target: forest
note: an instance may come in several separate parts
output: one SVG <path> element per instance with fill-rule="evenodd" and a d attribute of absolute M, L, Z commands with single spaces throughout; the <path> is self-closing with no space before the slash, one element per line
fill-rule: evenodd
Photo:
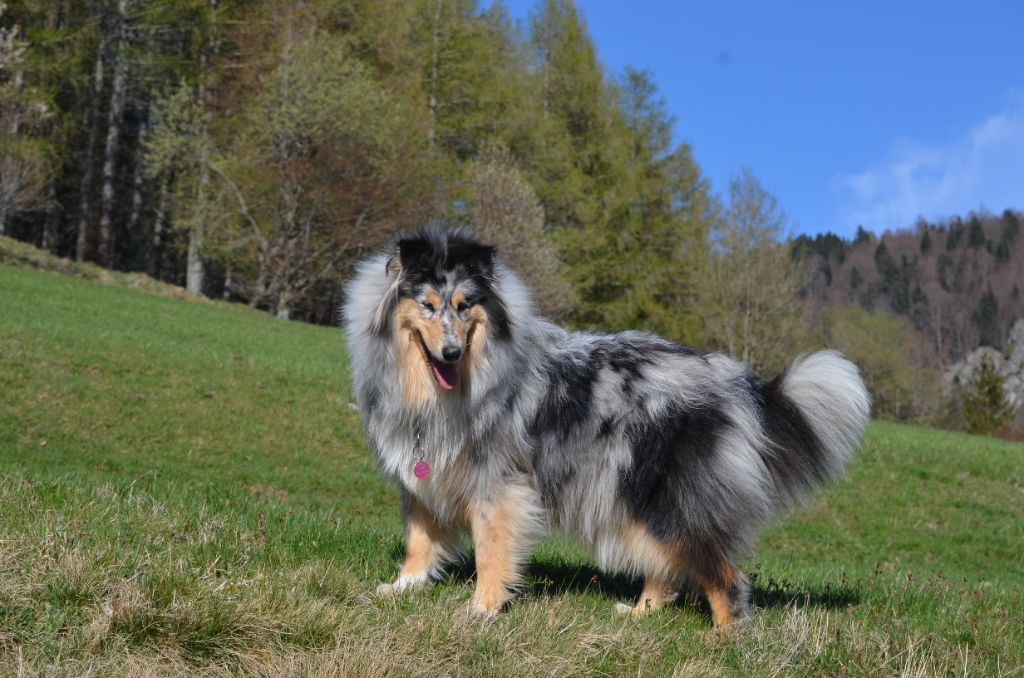
<path fill-rule="evenodd" d="M 542 312 L 573 327 L 644 328 L 679 341 L 730 351 L 764 374 L 777 372 L 801 349 L 836 345 L 860 363 L 873 388 L 876 416 L 969 428 L 963 398 L 942 385 L 943 372 L 982 345 L 1007 351 L 1013 325 L 1024 313 L 1020 292 L 1024 255 L 1018 211 L 974 213 L 875 235 L 868 223 L 849 241 L 827 232 L 793 238 L 783 207 L 749 169 L 741 169 L 727 186 L 711 187 L 690 145 L 674 140 L 674 122 L 649 71 L 630 68 L 613 74 L 600 61 L 581 12 L 571 0 L 539 0 L 528 21 L 516 22 L 498 0 L 62 0 L 11 0 L 0 4 L 0 232 L 65 258 L 148 275 L 204 295 L 248 304 L 284 319 L 336 324 L 341 283 L 355 261 L 399 232 L 432 221 L 468 225 L 493 242 L 534 288 Z"/>

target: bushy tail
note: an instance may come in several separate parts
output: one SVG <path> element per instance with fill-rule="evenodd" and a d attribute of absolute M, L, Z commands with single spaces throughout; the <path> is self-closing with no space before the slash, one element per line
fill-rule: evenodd
<path fill-rule="evenodd" d="M 798 358 L 775 380 L 759 385 L 763 425 L 770 443 L 763 455 L 777 490 L 776 497 L 780 505 L 786 505 L 802 499 L 809 490 L 840 475 L 860 443 L 868 422 L 870 413 L 870 397 L 855 365 L 835 351 L 822 351 Z"/>

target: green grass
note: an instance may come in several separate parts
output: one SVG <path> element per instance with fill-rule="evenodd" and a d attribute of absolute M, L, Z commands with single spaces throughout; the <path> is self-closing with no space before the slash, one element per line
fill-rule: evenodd
<path fill-rule="evenodd" d="M 639 593 L 638 583 L 599 574 L 575 545 L 549 539 L 536 550 L 527 591 L 492 625 L 453 622 L 453 612 L 470 596 L 472 568 L 462 568 L 436 587 L 397 598 L 377 599 L 366 594 L 395 573 L 403 545 L 395 491 L 377 477 L 353 408 L 342 336 L 339 330 L 278 321 L 243 308 L 139 291 L 129 279 L 112 276 L 104 282 L 0 265 L 0 673 L 114 674 L 559 675 L 744 675 L 801 674 L 1024 675 L 1024 445 L 875 421 L 849 477 L 765 533 L 748 569 L 755 583 L 755 618 L 741 632 L 720 637 L 712 633 L 705 603 L 688 599 L 644 620 L 615 617 L 613 603 Z"/>

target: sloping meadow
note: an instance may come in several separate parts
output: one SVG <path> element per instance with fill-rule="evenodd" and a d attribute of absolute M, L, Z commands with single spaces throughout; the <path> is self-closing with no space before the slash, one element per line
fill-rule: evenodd
<path fill-rule="evenodd" d="M 376 476 L 352 402 L 341 331 L 279 321 L 240 307 L 193 301 L 34 270 L 0 266 L 0 674 L 419 675 L 757 675 L 784 674 L 1019 675 L 1024 671 L 1024 445 L 876 422 L 849 477 L 765 533 L 758 554 L 747 564 L 755 585 L 753 620 L 735 634 L 715 635 L 704 603 L 692 596 L 642 621 L 617 617 L 612 606 L 639 594 L 639 583 L 594 571 L 579 546 L 551 538 L 537 549 L 524 592 L 493 625 L 457 621 L 452 615 L 471 593 L 473 568 L 467 563 L 436 587 L 395 598 L 371 598 L 374 585 L 394 575 L 403 549 L 397 494 Z"/>

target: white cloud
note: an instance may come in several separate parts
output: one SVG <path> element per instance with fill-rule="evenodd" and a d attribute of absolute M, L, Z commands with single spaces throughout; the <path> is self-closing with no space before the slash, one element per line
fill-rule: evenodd
<path fill-rule="evenodd" d="M 1014 96 L 1014 103 L 1005 110 L 984 120 L 959 139 L 944 146 L 929 145 L 906 139 L 896 141 L 886 158 L 876 166 L 858 174 L 837 176 L 831 184 L 840 198 L 843 224 L 849 233 L 859 224 L 876 232 L 888 229 L 910 227 L 919 215 L 934 220 L 938 218 L 963 214 L 981 207 L 1000 212 L 1006 208 L 1024 209 L 1024 97 Z"/>

